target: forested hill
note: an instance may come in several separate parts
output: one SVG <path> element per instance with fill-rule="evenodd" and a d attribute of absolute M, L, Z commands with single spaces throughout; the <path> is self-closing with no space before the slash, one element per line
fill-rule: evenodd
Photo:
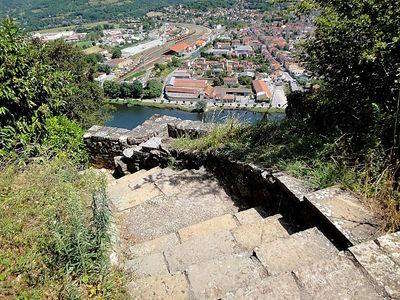
<path fill-rule="evenodd" d="M 63 25 L 67 25 L 76 24 L 80 22 L 92 22 L 104 20 L 117 19 L 129 17 L 139 17 L 147 12 L 164 6 L 176 4 L 185 4 L 193 2 L 193 0 L 98 0 L 68 0 L 64 1 L 50 0 L 0 0 L 0 19 L 8 15 L 18 19 L 22 26 L 32 30 Z"/>

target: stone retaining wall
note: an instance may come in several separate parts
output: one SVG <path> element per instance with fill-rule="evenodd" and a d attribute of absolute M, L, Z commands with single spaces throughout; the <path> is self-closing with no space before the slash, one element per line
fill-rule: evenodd
<path fill-rule="evenodd" d="M 198 169 L 203 166 L 217 177 L 229 195 L 244 208 L 261 206 L 265 208 L 271 213 L 279 213 L 294 221 L 300 226 L 295 230 L 301 230 L 317 225 L 336 245 L 340 249 L 345 249 L 355 244 L 374 238 L 378 230 L 378 226 L 374 216 L 365 210 L 360 200 L 354 195 L 345 191 L 334 194 L 322 191 L 315 192 L 303 182 L 284 173 L 273 173 L 252 164 L 234 161 L 217 152 L 202 153 L 177 150 L 170 146 L 174 138 L 184 136 L 195 138 L 207 134 L 215 126 L 199 122 L 185 121 L 175 118 L 156 115 L 133 130 L 94 126 L 87 133 L 84 138 L 93 163 L 97 166 L 113 169 L 117 178 L 142 169 L 150 169 L 158 166 L 165 167 L 171 164 L 182 169 Z"/>

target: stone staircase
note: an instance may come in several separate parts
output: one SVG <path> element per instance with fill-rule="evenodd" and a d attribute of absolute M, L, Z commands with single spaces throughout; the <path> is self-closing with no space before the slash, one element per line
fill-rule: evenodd
<path fill-rule="evenodd" d="M 272 214 L 261 207 L 249 207 L 229 196 L 214 177 L 204 169 L 179 171 L 168 168 L 143 170 L 110 182 L 108 188 L 116 230 L 115 254 L 119 265 L 133 280 L 127 285 L 130 296 L 136 299 L 295 299 L 375 299 L 396 297 L 400 289 L 398 265 L 392 260 L 380 259 L 378 265 L 385 264 L 398 269 L 388 285 L 383 274 L 375 274 L 376 268 L 370 268 L 372 258 L 366 259 L 363 251 L 357 252 L 358 248 L 367 247 L 361 243 L 354 249 L 339 251 L 329 239 L 315 226 L 301 231 L 296 224 L 279 214 Z M 398 244 L 387 238 L 382 242 L 390 251 L 398 254 L 395 259 L 400 257 Z M 382 257 L 381 249 L 375 249 L 373 244 L 368 247 L 376 250 L 376 257 Z M 307 197 L 309 202 L 316 201 L 315 193 Z"/>

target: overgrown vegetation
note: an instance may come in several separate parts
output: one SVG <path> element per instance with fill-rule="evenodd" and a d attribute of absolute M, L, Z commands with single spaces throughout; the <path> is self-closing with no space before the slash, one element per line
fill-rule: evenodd
<path fill-rule="evenodd" d="M 304 9 L 316 8 L 319 12 L 315 20 L 316 28 L 315 36 L 304 44 L 303 53 L 309 70 L 313 72 L 315 85 L 306 93 L 293 93 L 288 98 L 287 119 L 280 123 L 272 123 L 264 121 L 257 125 L 245 127 L 233 127 L 229 125 L 208 137 L 193 141 L 183 139 L 176 146 L 201 150 L 216 149 L 235 158 L 259 163 L 269 168 L 285 170 L 299 177 L 305 178 L 316 188 L 322 188 L 336 184 L 349 188 L 373 200 L 372 204 L 387 222 L 387 229 L 400 229 L 399 158 L 400 62 L 400 7 L 395 0 L 379 1 L 322 1 L 301 1 L 300 8 L 304 13 Z"/>
<path fill-rule="evenodd" d="M 5 20 L 0 26 L 0 258 L 0 298 L 25 299 L 36 299 L 125 298 L 123 277 L 110 267 L 108 258 L 110 242 L 109 217 L 104 179 L 86 170 L 88 158 L 83 141 L 84 129 L 105 119 L 107 106 L 100 87 L 93 79 L 98 66 L 96 57 L 84 55 L 79 48 L 59 41 L 45 44 L 28 39 L 11 20 Z"/>
<path fill-rule="evenodd" d="M 109 229 L 109 213 L 105 191 L 105 179 L 91 172 L 80 173 L 74 162 L 69 161 L 66 155 L 60 154 L 53 160 L 43 159 L 22 168 L 15 165 L 1 166 L 0 179 L 0 297 L 27 299 L 55 298 L 72 299 L 96 297 L 124 299 L 122 278 L 114 271 L 110 272 L 108 263 Z"/>

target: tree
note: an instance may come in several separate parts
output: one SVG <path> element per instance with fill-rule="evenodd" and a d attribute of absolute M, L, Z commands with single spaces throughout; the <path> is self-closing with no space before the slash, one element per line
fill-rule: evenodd
<path fill-rule="evenodd" d="M 143 86 L 141 82 L 137 80 L 133 82 L 132 87 L 132 97 L 135 98 L 141 98 L 143 93 Z"/>
<path fill-rule="evenodd" d="M 111 72 L 112 71 L 110 66 L 105 64 L 99 64 L 98 67 L 98 71 L 104 73 L 106 73 L 108 76 Z"/>
<path fill-rule="evenodd" d="M 122 52 L 120 48 L 118 47 L 117 47 L 113 49 L 112 54 L 112 58 L 114 59 L 123 57 L 122 56 Z"/>
<path fill-rule="evenodd" d="M 353 147 L 360 149 L 368 145 L 376 145 L 382 142 L 385 147 L 399 147 L 399 117 L 400 43 L 400 6 L 397 0 L 372 0 L 368 1 L 348 0 L 331 0 L 327 1 L 317 0 L 315 1 L 302 1 L 301 8 L 307 7 L 317 7 L 320 13 L 316 19 L 316 29 L 314 37 L 306 43 L 305 48 L 307 67 L 321 80 L 320 89 L 313 94 L 305 95 L 304 102 L 314 101 L 314 110 L 306 112 L 302 118 L 309 118 L 310 122 L 317 125 L 317 129 L 323 131 L 339 130 L 339 134 L 345 134 L 351 137 Z"/>
<path fill-rule="evenodd" d="M 0 148 L 19 147 L 25 143 L 29 143 L 31 139 L 40 140 L 44 131 L 44 123 L 47 118 L 58 115 L 63 115 L 75 120 L 85 127 L 104 119 L 105 111 L 105 105 L 101 88 L 94 80 L 94 75 L 97 67 L 91 62 L 86 60 L 85 56 L 79 48 L 61 41 L 51 42 L 44 44 L 37 40 L 33 40 L 24 35 L 12 20 L 6 19 L 0 25 L 0 65 L 8 70 L 0 73 Z"/>
<path fill-rule="evenodd" d="M 151 79 L 147 84 L 146 89 L 145 87 L 144 92 L 143 94 L 144 98 L 152 99 L 153 98 L 157 98 L 161 96 L 163 88 L 163 83 L 160 81 L 156 79 Z"/>
<path fill-rule="evenodd" d="M 252 78 L 248 76 L 239 76 L 238 79 L 240 85 L 249 86 L 251 86 L 252 80 Z"/>
<path fill-rule="evenodd" d="M 103 85 L 104 94 L 108 97 L 112 99 L 118 98 L 121 97 L 120 90 L 120 86 L 117 82 L 113 81 L 105 81 Z"/>

